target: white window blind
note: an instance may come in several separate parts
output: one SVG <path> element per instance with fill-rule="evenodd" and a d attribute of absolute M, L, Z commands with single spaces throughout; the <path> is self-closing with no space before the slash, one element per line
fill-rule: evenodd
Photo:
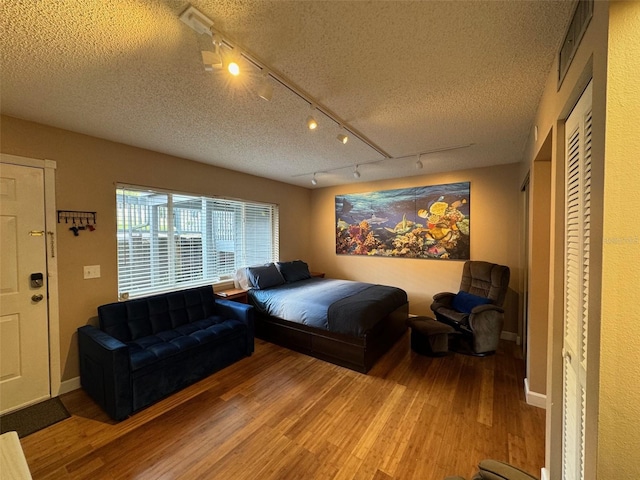
<path fill-rule="evenodd" d="M 239 267 L 277 261 L 279 249 L 279 222 L 277 205 L 206 197 L 146 189 L 142 187 L 118 185 L 116 189 L 117 207 L 118 284 L 120 298 L 142 296 L 187 287 L 215 283 L 226 278 L 230 278 Z"/>

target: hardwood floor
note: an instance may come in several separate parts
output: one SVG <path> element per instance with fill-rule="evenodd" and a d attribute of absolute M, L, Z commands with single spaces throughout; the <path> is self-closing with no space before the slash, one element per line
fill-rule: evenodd
<path fill-rule="evenodd" d="M 490 458 L 507 461 L 537 476 L 544 463 L 544 410 L 525 404 L 523 388 L 523 362 L 515 344 L 504 341 L 496 355 L 482 358 L 454 354 L 440 359 L 416 355 L 409 347 L 409 338 L 406 334 L 366 376 L 256 339 L 255 354 L 120 422 L 112 422 L 81 389 L 61 396 L 72 417 L 21 440 L 34 479 L 240 479 L 406 479 L 439 480 L 456 473 L 470 478 L 480 460 Z"/>

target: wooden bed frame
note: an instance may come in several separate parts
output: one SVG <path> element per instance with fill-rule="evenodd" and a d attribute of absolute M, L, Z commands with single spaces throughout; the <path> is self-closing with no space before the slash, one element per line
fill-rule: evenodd
<path fill-rule="evenodd" d="M 329 331 L 261 314 L 256 311 L 255 316 L 255 331 L 256 337 L 282 346 L 365 374 L 385 352 L 386 353 L 407 329 L 408 309 L 408 302 L 392 312 L 362 337 L 355 337 L 342 334 L 333 333 Z"/>

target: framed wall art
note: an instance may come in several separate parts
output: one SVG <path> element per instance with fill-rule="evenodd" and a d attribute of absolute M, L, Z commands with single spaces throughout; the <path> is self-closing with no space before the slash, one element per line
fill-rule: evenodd
<path fill-rule="evenodd" d="M 449 259 L 466 260 L 470 258 L 470 182 L 456 183 L 335 196 L 336 238 L 336 253 L 342 255 L 357 255 L 433 259 Z"/>

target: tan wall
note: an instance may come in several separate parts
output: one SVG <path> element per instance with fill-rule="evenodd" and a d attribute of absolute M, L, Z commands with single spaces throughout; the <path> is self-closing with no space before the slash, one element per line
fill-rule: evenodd
<path fill-rule="evenodd" d="M 13 118 L 2 115 L 1 122 L 2 153 L 56 161 L 56 209 L 96 211 L 98 224 L 94 232 L 82 232 L 76 238 L 64 223 L 57 226 L 60 317 L 60 341 L 62 381 L 79 376 L 76 331 L 78 327 L 91 322 L 99 305 L 117 300 L 117 260 L 116 256 L 115 183 L 120 182 L 214 196 L 222 196 L 280 204 L 280 255 L 282 259 L 308 258 L 308 241 L 312 227 L 310 216 L 310 190 L 129 146 Z M 101 278 L 88 280 L 83 279 L 83 265 L 101 265 Z"/>
<path fill-rule="evenodd" d="M 640 121 L 640 2 L 613 2 L 610 7 L 608 72 L 607 83 L 607 119 L 606 126 L 604 228 L 600 349 L 600 399 L 598 441 L 598 478 L 637 478 L 640 474 L 640 330 L 640 288 L 640 230 L 636 219 L 640 210 L 640 138 L 638 127 Z"/>
<path fill-rule="evenodd" d="M 311 240 L 312 261 L 315 267 L 325 272 L 328 276 L 396 286 L 406 290 L 409 296 L 410 313 L 418 315 L 429 315 L 433 294 L 444 291 L 458 292 L 464 261 L 372 257 L 335 255 L 335 196 L 337 195 L 471 181 L 471 258 L 507 265 L 511 270 L 510 292 L 505 303 L 506 315 L 504 330 L 514 333 L 518 331 L 519 261 L 519 205 L 520 197 L 519 164 L 501 166 L 375 182 L 366 182 L 337 187 L 314 190 L 312 194 L 312 213 L 314 234 Z"/>
<path fill-rule="evenodd" d="M 534 162 L 530 178 L 530 190 L 531 200 L 530 204 L 529 251 L 529 265 L 533 266 L 528 270 L 529 276 L 528 288 L 527 375 L 530 392 L 546 395 L 546 370 L 549 296 L 549 282 L 550 226 L 549 222 L 551 197 L 551 164 L 550 160 L 551 154 L 549 141 L 549 153 L 545 160 L 540 159 Z"/>

